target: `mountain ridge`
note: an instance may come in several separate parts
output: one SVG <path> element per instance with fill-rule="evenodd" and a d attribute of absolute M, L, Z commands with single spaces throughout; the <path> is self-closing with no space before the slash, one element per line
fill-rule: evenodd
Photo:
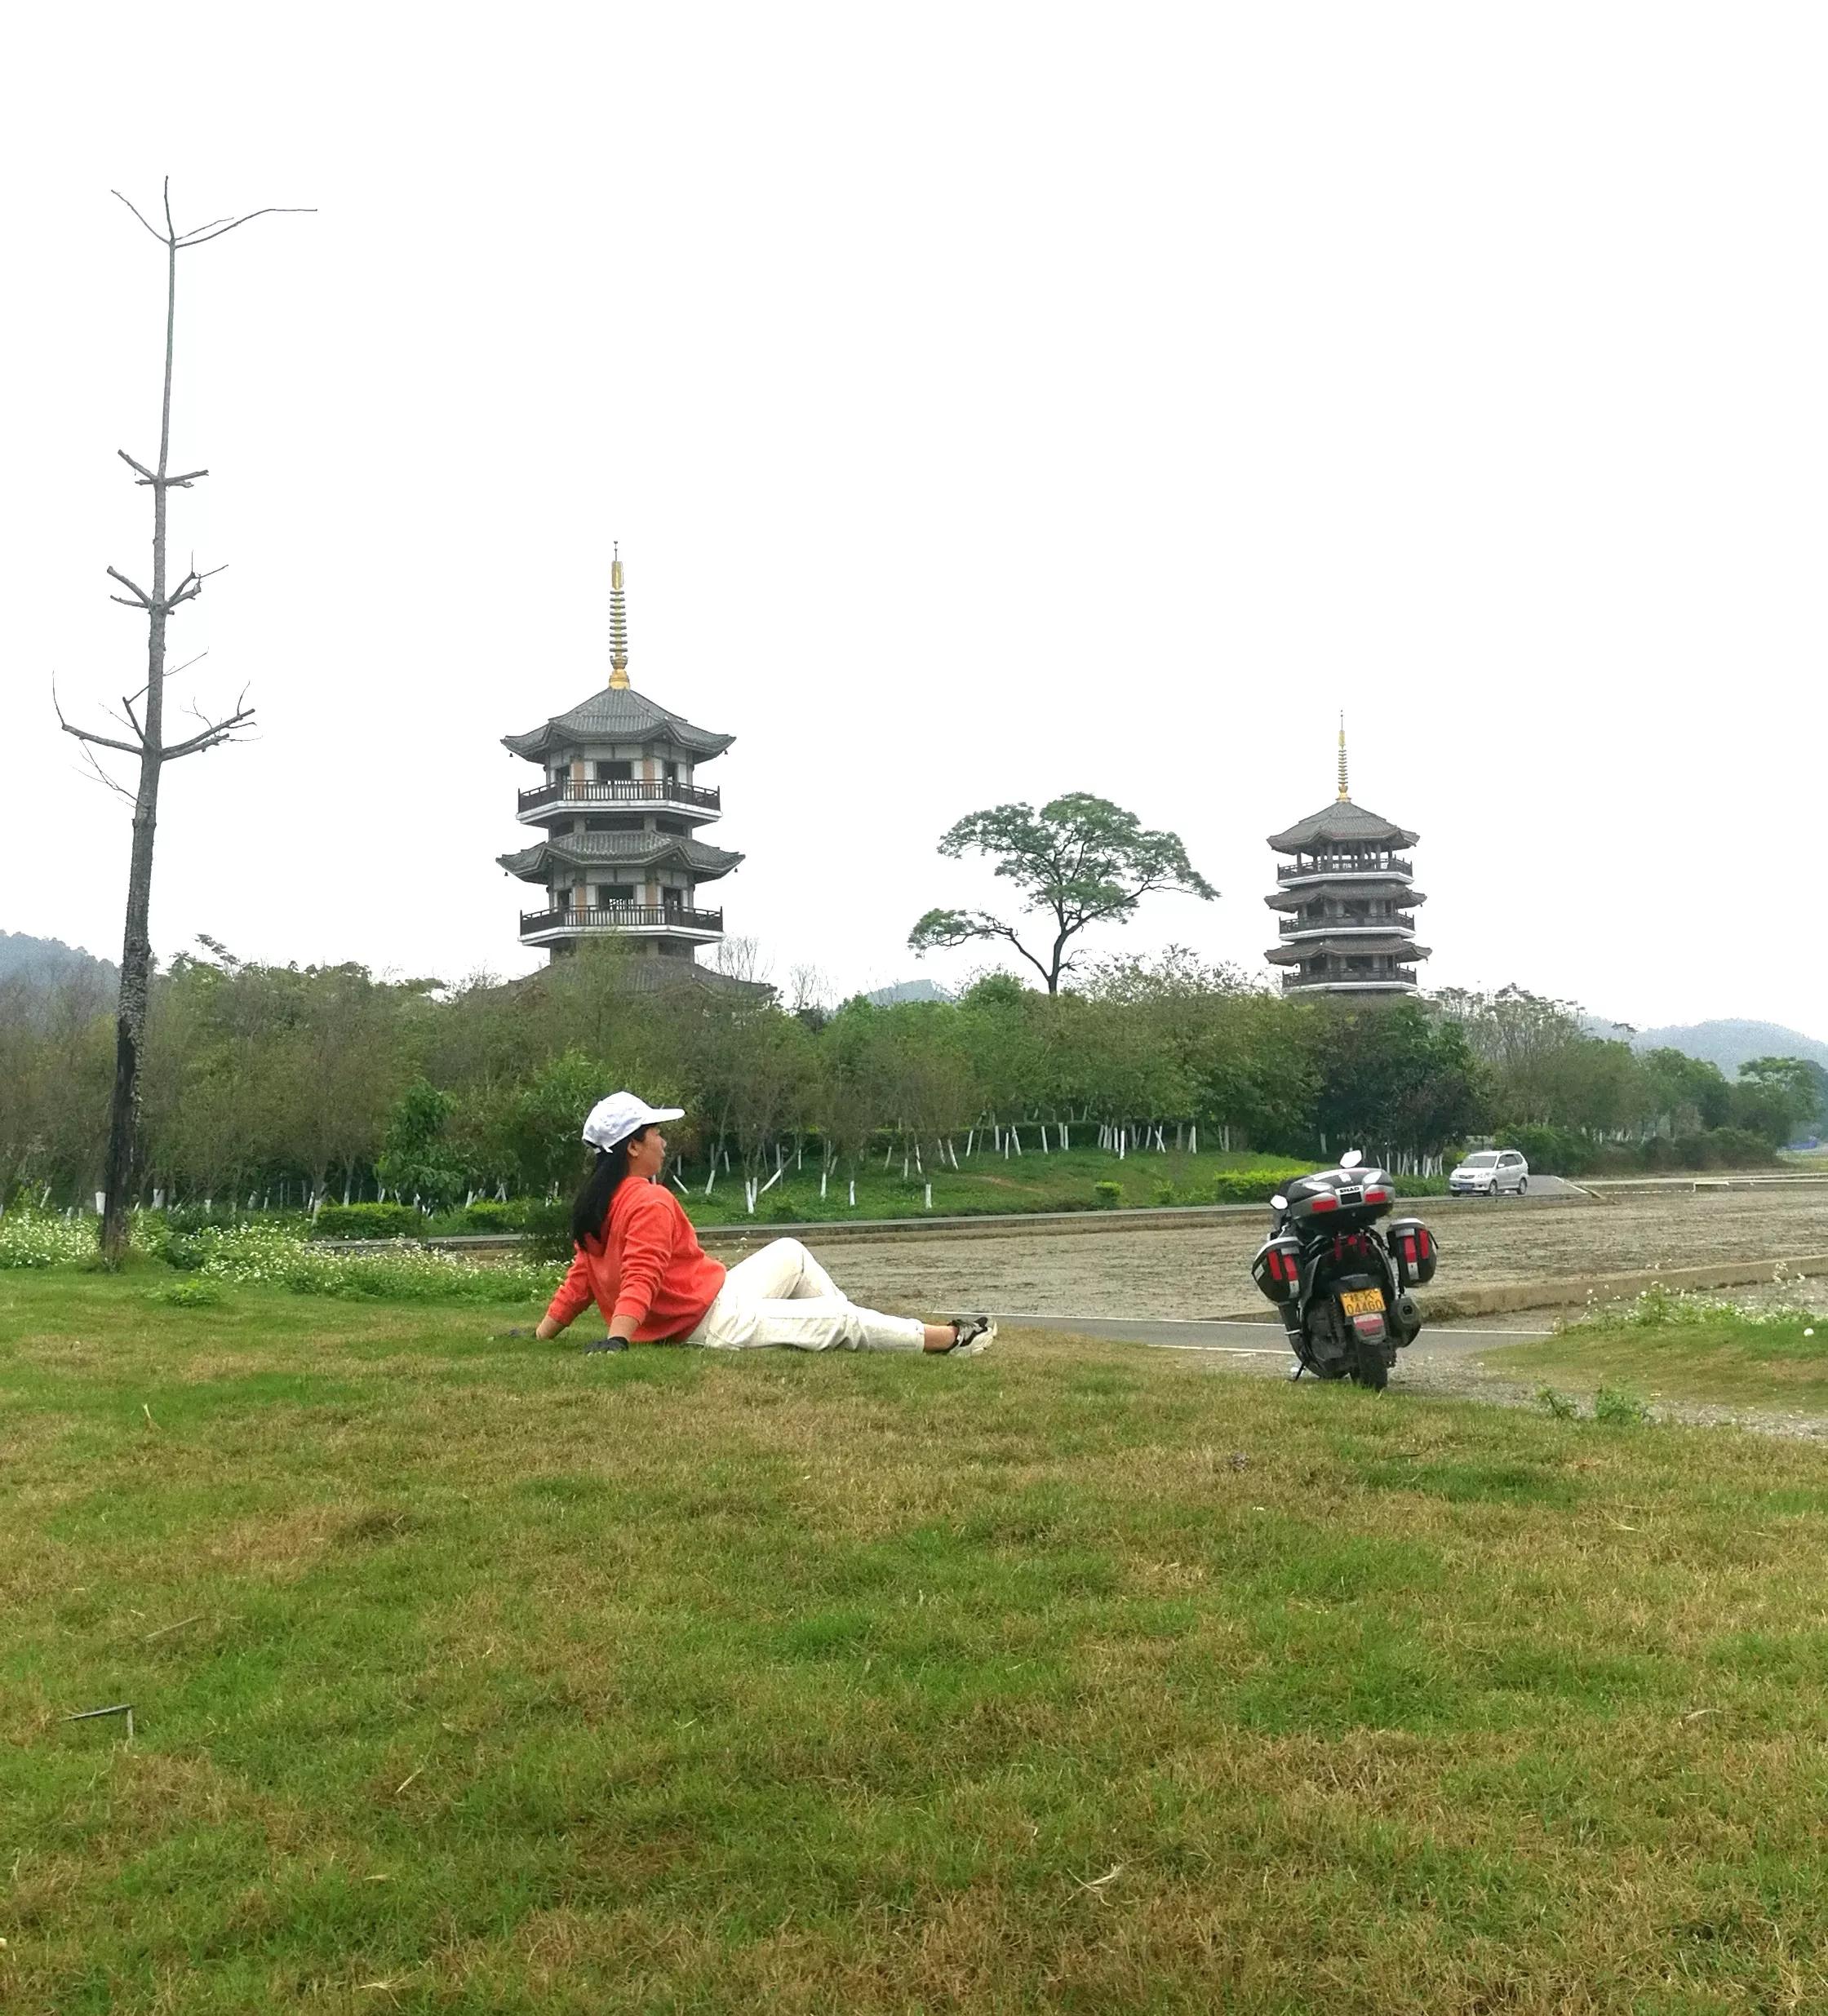
<path fill-rule="evenodd" d="M 78 977 L 94 977 L 117 982 L 119 971 L 114 963 L 55 939 L 0 931 L 0 984 L 19 980 L 31 986 L 51 987 Z"/>
<path fill-rule="evenodd" d="M 1666 1048 L 1715 1066 L 1730 1079 L 1744 1063 L 1757 1057 L 1790 1056 L 1808 1059 L 1828 1069 L 1828 1043 L 1786 1026 L 1752 1018 L 1726 1017 L 1690 1024 L 1627 1031 L 1622 1025 L 1595 1022 L 1591 1025 L 1594 1034 L 1621 1037 L 1639 1052 Z"/>

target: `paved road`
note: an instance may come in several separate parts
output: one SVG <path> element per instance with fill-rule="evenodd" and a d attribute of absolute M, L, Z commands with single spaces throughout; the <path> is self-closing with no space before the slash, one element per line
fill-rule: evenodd
<path fill-rule="evenodd" d="M 1235 1369 L 1287 1371 L 1294 1362 L 1274 1314 L 1265 1322 L 1205 1319 L 1127 1319 L 1041 1313 L 998 1314 L 999 1324 L 1009 1329 L 1034 1328 L 1162 1349 L 1199 1352 L 1237 1362 Z M 1426 1326 L 1414 1344 L 1400 1352 L 1397 1363 L 1420 1366 L 1442 1363 L 1504 1342 L 1541 1338 L 1554 1334 L 1546 1327 L 1515 1315 L 1470 1319 L 1452 1326 Z"/>

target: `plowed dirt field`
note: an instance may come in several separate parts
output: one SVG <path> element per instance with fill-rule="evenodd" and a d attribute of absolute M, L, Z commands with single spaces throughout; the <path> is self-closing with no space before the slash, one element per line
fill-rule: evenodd
<path fill-rule="evenodd" d="M 848 1240 L 814 1249 L 853 1300 L 890 1309 L 971 1309 L 1079 1315 L 1191 1317 L 1239 1312 L 1258 1305 L 1248 1264 L 1265 1233 L 1268 1212 L 1198 1221 L 1190 1225 L 959 1238 L 936 1230 L 930 1239 Z M 1734 1261 L 1828 1254 L 1828 1185 L 1768 1192 L 1671 1193 L 1602 1203 L 1588 1202 L 1434 1200 L 1422 1209 L 1441 1239 L 1440 1289 Z"/>

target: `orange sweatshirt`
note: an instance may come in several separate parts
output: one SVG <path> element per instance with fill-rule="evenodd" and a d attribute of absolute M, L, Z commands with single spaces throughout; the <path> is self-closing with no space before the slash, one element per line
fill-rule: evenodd
<path fill-rule="evenodd" d="M 566 1326 L 594 1299 L 607 1322 L 619 1315 L 637 1318 L 636 1340 L 642 1342 L 681 1337 L 694 1328 L 721 1288 L 726 1269 L 703 1252 L 691 1224 L 672 1191 L 639 1178 L 625 1178 L 615 1191 L 603 1233 L 579 1248 L 546 1314 L 556 1323 Z"/>

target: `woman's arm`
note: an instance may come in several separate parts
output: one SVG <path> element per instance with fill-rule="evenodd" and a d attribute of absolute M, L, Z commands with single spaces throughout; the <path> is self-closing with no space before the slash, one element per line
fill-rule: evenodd
<path fill-rule="evenodd" d="M 586 1256 L 579 1249 L 534 1335 L 544 1341 L 558 1336 L 593 1298 Z"/>

